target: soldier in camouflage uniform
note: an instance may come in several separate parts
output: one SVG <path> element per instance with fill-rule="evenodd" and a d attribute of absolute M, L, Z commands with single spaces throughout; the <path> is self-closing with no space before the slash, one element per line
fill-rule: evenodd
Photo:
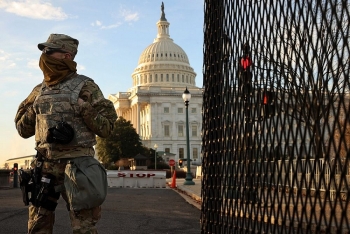
<path fill-rule="evenodd" d="M 49 199 L 56 202 L 61 194 L 69 207 L 67 196 L 64 186 L 65 170 L 68 160 L 80 157 L 94 157 L 94 147 L 96 143 L 95 135 L 102 137 L 108 137 L 113 129 L 113 125 L 117 118 L 113 104 L 103 96 L 102 92 L 94 81 L 86 76 L 78 75 L 74 58 L 77 53 L 78 40 L 63 34 L 51 34 L 46 42 L 38 44 L 38 48 L 43 52 L 40 58 L 39 65 L 44 75 L 43 83 L 36 86 L 26 99 L 20 104 L 15 118 L 16 128 L 21 137 L 28 138 L 35 135 L 36 145 L 36 150 L 42 154 L 44 159 L 42 170 L 42 174 L 49 174 L 54 176 L 54 186 L 63 188 Z M 101 206 L 76 211 L 69 210 L 73 233 L 98 233 L 95 226 L 101 215 Z M 52 233 L 55 212 L 39 206 L 30 205 L 29 210 L 28 233 Z M 74 128 L 74 139 L 66 144 L 53 143 L 48 140 L 48 129 L 53 127 L 61 118 Z"/>

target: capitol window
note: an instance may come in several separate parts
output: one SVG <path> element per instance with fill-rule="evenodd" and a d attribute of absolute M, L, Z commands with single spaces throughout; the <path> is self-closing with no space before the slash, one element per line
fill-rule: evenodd
<path fill-rule="evenodd" d="M 178 125 L 178 136 L 180 137 L 184 136 L 184 131 L 183 133 L 184 126 L 182 125 Z"/>
<path fill-rule="evenodd" d="M 179 158 L 184 158 L 184 148 L 179 148 Z"/>
<path fill-rule="evenodd" d="M 164 136 L 170 136 L 170 126 L 168 125 L 164 125 Z"/>
<path fill-rule="evenodd" d="M 192 125 L 192 136 L 197 136 L 197 126 L 196 125 Z"/>
<path fill-rule="evenodd" d="M 164 113 L 169 113 L 169 107 L 164 107 Z"/>
<path fill-rule="evenodd" d="M 169 74 L 166 74 L 166 81 L 169 82 Z"/>
<path fill-rule="evenodd" d="M 192 151 L 193 159 L 198 159 L 198 148 L 193 148 L 193 153 Z"/>
<path fill-rule="evenodd" d="M 183 113 L 183 108 L 178 108 L 178 113 Z"/>

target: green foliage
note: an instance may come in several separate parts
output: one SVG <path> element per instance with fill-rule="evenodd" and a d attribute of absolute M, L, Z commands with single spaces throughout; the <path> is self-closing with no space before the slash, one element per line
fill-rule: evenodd
<path fill-rule="evenodd" d="M 111 135 L 107 138 L 103 138 L 97 137 L 97 142 L 96 149 L 98 154 L 99 160 L 103 162 L 106 165 L 117 161 L 121 158 L 132 158 L 138 154 L 145 154 L 146 148 L 142 146 L 142 143 L 136 131 L 131 122 L 126 120 L 122 117 L 119 117 L 115 123 L 113 131 Z"/>

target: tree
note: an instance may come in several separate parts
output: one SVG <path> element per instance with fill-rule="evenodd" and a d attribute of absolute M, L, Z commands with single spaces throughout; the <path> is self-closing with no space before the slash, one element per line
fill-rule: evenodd
<path fill-rule="evenodd" d="M 257 68 L 264 78 L 264 86 L 277 91 L 279 95 L 279 110 L 297 121 L 290 124 L 303 123 L 311 144 L 310 153 L 317 157 L 322 157 L 325 152 L 325 137 L 330 135 L 335 129 L 325 129 L 321 123 L 327 122 L 332 118 L 338 119 L 336 103 L 343 102 L 344 94 L 349 92 L 349 61 L 348 28 L 349 18 L 348 13 L 350 8 L 348 2 L 339 0 L 326 1 L 299 2 L 294 0 L 294 7 L 298 8 L 297 12 L 286 19 L 283 26 L 281 21 L 276 21 L 275 26 L 265 35 L 269 35 L 269 39 L 261 40 L 257 54 L 258 60 L 262 62 L 262 67 Z M 280 8 L 281 13 L 288 15 L 289 5 L 284 8 Z M 275 38 L 270 38 L 272 34 Z"/>
<path fill-rule="evenodd" d="M 146 148 L 142 146 L 142 143 L 136 131 L 131 122 L 126 120 L 122 117 L 119 117 L 115 123 L 113 131 L 111 135 L 107 138 L 103 138 L 97 137 L 97 142 L 96 149 L 98 154 L 99 160 L 103 162 L 106 166 L 117 161 L 122 158 L 132 158 L 138 154 L 144 154 Z"/>

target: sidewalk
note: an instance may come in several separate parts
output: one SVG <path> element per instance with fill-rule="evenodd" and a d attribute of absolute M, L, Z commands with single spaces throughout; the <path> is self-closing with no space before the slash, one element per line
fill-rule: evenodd
<path fill-rule="evenodd" d="M 184 194 L 189 197 L 191 198 L 192 202 L 190 200 L 186 200 L 196 206 L 199 210 L 200 209 L 201 203 L 201 179 L 193 179 L 193 182 L 195 182 L 195 185 L 184 185 L 185 179 L 176 179 L 176 188 L 173 190 L 175 190 L 180 194 Z M 168 186 L 171 187 L 172 179 L 173 178 L 168 178 L 166 181 Z"/>

